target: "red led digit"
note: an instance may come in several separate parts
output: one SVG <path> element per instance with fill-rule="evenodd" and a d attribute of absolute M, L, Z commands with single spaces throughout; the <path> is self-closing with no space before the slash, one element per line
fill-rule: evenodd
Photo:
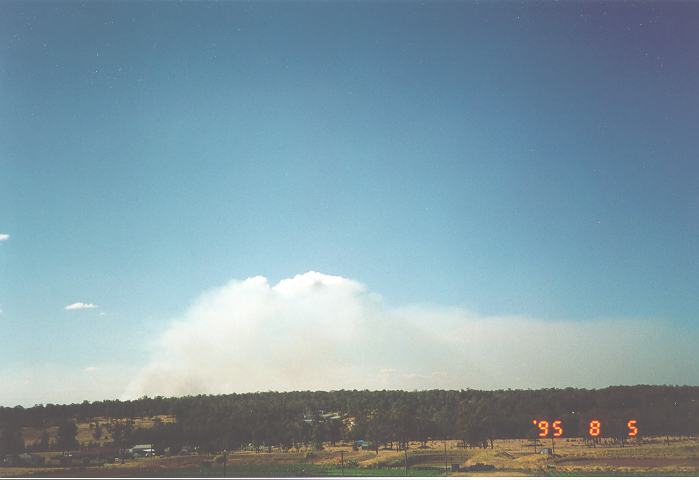
<path fill-rule="evenodd" d="M 547 436 L 549 432 L 549 424 L 546 420 L 542 420 L 538 422 L 537 427 L 538 427 L 540 431 L 538 435 L 538 436 L 543 438 Z"/>
<path fill-rule="evenodd" d="M 590 436 L 596 437 L 600 435 L 601 431 L 601 422 L 598 420 L 592 420 L 589 425 L 589 432 Z"/>
<path fill-rule="evenodd" d="M 637 436 L 638 432 L 638 430 L 637 425 L 636 427 L 637 421 L 635 420 L 630 420 L 627 424 L 629 431 L 628 435 L 629 437 L 633 437 Z"/>
<path fill-rule="evenodd" d="M 556 420 L 552 422 L 552 426 L 554 430 L 553 437 L 560 437 L 563 435 L 564 431 L 561 425 L 563 421 L 559 420 Z"/>

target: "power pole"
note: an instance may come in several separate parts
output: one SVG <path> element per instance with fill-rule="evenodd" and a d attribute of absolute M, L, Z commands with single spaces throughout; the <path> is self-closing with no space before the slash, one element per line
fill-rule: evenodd
<path fill-rule="evenodd" d="M 447 460 L 447 453 L 446 436 L 444 439 L 444 452 L 445 470 L 445 476 L 447 476 L 448 467 Z"/>
<path fill-rule="evenodd" d="M 341 466 L 342 476 L 344 476 L 344 451 L 341 451 Z"/>
<path fill-rule="evenodd" d="M 408 455 L 407 453 L 408 445 L 406 441 L 404 453 L 405 455 L 405 475 L 407 478 L 408 474 Z"/>

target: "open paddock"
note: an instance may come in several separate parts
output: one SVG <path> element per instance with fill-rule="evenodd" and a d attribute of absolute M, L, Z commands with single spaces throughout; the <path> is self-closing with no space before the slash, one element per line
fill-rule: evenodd
<path fill-rule="evenodd" d="M 601 444 L 591 447 L 579 439 L 558 439 L 553 446 L 554 454 L 541 454 L 540 449 L 553 447 L 549 439 L 536 448 L 530 439 L 495 440 L 493 448 L 460 448 L 457 441 L 446 442 L 438 441 L 428 442 L 425 449 L 418 443 L 410 443 L 407 455 L 408 474 L 412 476 L 445 475 L 453 476 L 600 475 L 699 475 L 699 440 L 671 438 L 669 442 L 664 439 L 638 439 L 623 445 Z M 350 444 L 327 445 L 320 451 L 305 450 L 284 452 L 276 450 L 270 452 L 236 451 L 227 454 L 226 477 L 342 476 L 405 476 L 406 453 L 402 450 L 380 449 L 378 453 L 371 450 L 353 450 Z M 158 477 L 181 476 L 223 476 L 222 456 L 213 454 L 132 459 L 125 462 L 95 466 L 58 468 L 54 467 L 0 468 L 0 476 L 55 476 L 96 477 L 153 476 Z M 452 469 L 452 465 L 459 465 L 459 470 Z M 341 461 L 344 456 L 344 472 Z"/>

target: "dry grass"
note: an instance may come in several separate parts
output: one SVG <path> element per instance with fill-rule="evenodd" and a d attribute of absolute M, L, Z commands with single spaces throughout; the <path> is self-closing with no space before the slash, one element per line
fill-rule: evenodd
<path fill-rule="evenodd" d="M 654 473 L 660 475 L 671 473 L 699 474 L 699 444 L 697 440 L 675 440 L 667 444 L 657 441 L 650 443 L 642 442 L 632 442 L 623 447 L 616 445 L 599 445 L 593 448 L 586 446 L 581 440 L 573 439 L 569 441 L 556 441 L 554 457 L 535 453 L 530 443 L 522 440 L 512 440 L 496 441 L 495 449 L 476 450 L 463 465 L 467 466 L 479 463 L 494 465 L 500 471 L 504 471 L 537 474 L 552 470 L 562 474 L 585 473 L 608 473 L 641 474 Z M 487 476 L 492 472 L 482 472 Z M 550 447 L 550 442 L 547 442 L 546 447 Z"/>
<path fill-rule="evenodd" d="M 545 475 L 554 471 L 557 475 L 583 474 L 652 474 L 660 476 L 670 474 L 698 475 L 699 471 L 699 441 L 695 439 L 686 440 L 674 439 L 668 444 L 659 439 L 650 439 L 630 443 L 623 447 L 616 445 L 601 445 L 591 448 L 578 439 L 556 440 L 554 457 L 537 453 L 529 440 L 497 440 L 493 449 L 459 449 L 456 441 L 447 442 L 446 454 L 448 465 L 457 464 L 467 467 L 479 464 L 493 465 L 496 470 L 481 472 L 453 472 L 453 476 L 502 476 Z M 242 451 L 229 454 L 228 465 L 287 465 L 309 463 L 324 466 L 339 465 L 342 451 L 346 462 L 356 462 L 361 468 L 401 468 L 405 461 L 404 451 L 382 449 L 378 451 L 353 450 L 350 444 L 338 444 L 310 454 L 306 450 L 285 452 L 275 450 L 271 453 Z M 147 473 L 157 476 L 159 471 L 199 468 L 202 461 L 211 462 L 214 456 L 181 456 L 130 460 L 125 463 L 86 468 L 78 470 L 44 469 L 0 469 L 0 476 L 28 475 L 38 471 L 49 474 L 56 471 L 71 475 L 112 476 Z M 429 442 L 426 449 L 416 443 L 409 445 L 408 462 L 411 468 L 444 468 L 445 452 L 443 442 Z M 550 447 L 550 440 L 541 446 Z"/>
<path fill-rule="evenodd" d="M 78 428 L 77 439 L 81 444 L 87 442 L 95 442 L 94 431 L 94 423 L 99 422 L 102 426 L 102 434 L 99 441 L 102 444 L 113 441 L 111 435 L 105 427 L 107 424 L 117 422 L 123 423 L 127 421 L 126 419 L 111 419 L 107 417 L 97 417 L 85 422 L 75 422 Z M 40 441 L 44 431 L 48 433 L 50 442 L 56 441 L 58 426 L 50 426 L 45 428 L 33 427 L 23 427 L 22 434 L 25 444 L 28 445 Z M 134 428 L 152 428 L 158 420 L 162 423 L 175 423 L 175 417 L 170 415 L 158 415 L 158 416 L 138 418 L 132 420 L 134 423 Z"/>
<path fill-rule="evenodd" d="M 458 464 L 465 467 L 481 464 L 493 465 L 497 470 L 486 472 L 461 472 L 453 474 L 460 476 L 503 476 L 540 475 L 553 470 L 562 474 L 585 473 L 656 473 L 660 475 L 671 473 L 699 474 L 699 442 L 695 439 L 672 439 L 668 445 L 660 439 L 651 439 L 630 442 L 623 447 L 619 445 L 599 445 L 593 448 L 587 445 L 580 439 L 560 439 L 555 442 L 555 457 L 534 452 L 544 447 L 551 447 L 550 439 L 535 449 L 530 440 L 496 440 L 493 449 L 459 449 L 455 441 L 448 442 L 446 451 L 447 465 Z M 330 452 L 345 449 L 345 460 L 356 460 L 361 467 L 398 466 L 405 464 L 404 452 L 393 450 L 379 450 L 378 456 L 374 451 L 353 451 L 345 446 L 326 449 Z M 444 442 L 428 442 L 428 449 L 420 449 L 418 444 L 411 444 L 408 453 L 408 462 L 411 467 L 422 467 L 443 468 L 445 464 Z"/>

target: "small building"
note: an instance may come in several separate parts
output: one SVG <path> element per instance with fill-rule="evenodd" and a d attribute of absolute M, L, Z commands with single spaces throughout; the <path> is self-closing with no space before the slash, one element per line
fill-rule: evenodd
<path fill-rule="evenodd" d="M 128 452 L 133 458 L 138 458 L 154 456 L 155 454 L 155 450 L 152 444 L 143 444 L 139 445 L 136 445 L 129 449 Z"/>
<path fill-rule="evenodd" d="M 325 413 L 321 415 L 321 418 L 325 421 L 341 421 L 344 417 L 344 416 L 340 414 L 335 412 L 336 413 Z"/>
<path fill-rule="evenodd" d="M 368 441 L 364 440 L 355 440 L 353 444 L 353 449 L 357 450 L 361 449 L 362 450 L 369 450 L 370 448 L 370 444 Z"/>
<path fill-rule="evenodd" d="M 549 456 L 553 455 L 553 452 L 552 448 L 543 448 L 540 450 L 540 454 L 545 455 L 549 455 Z"/>
<path fill-rule="evenodd" d="M 337 412 L 326 413 L 322 410 L 319 410 L 314 413 L 304 413 L 303 417 L 303 421 L 308 424 L 311 424 L 316 422 L 325 423 L 325 422 L 342 421 L 345 419 L 346 415 L 341 414 Z"/>

